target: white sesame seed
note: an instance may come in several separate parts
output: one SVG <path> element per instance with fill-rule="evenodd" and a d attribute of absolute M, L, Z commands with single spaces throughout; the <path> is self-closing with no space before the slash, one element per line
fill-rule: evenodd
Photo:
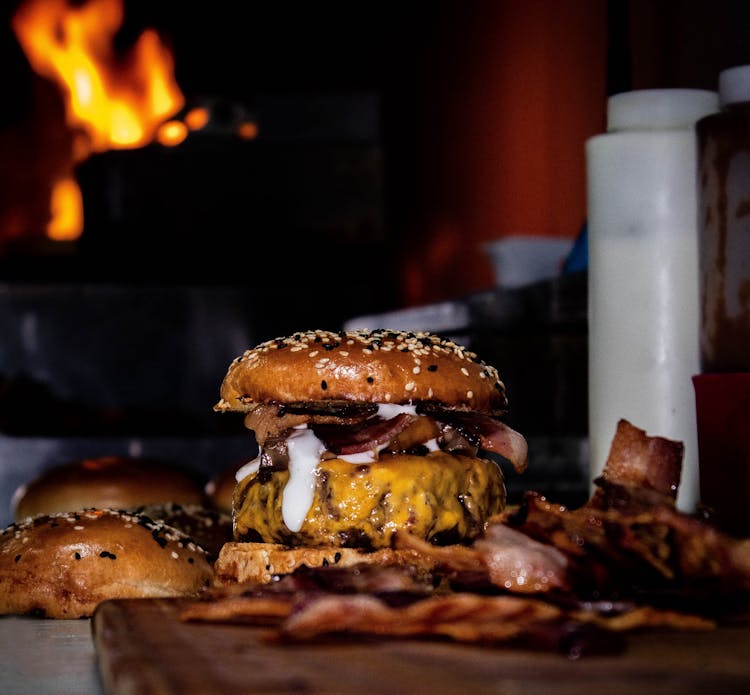
<path fill-rule="evenodd" d="M 414 390 L 415 386 L 415 382 L 408 382 L 405 386 L 405 390 L 407 391 L 411 391 Z"/>
<path fill-rule="evenodd" d="M 315 351 L 310 352 L 308 356 L 312 358 L 318 355 L 319 353 L 319 351 L 317 350 L 313 350 Z"/>
<path fill-rule="evenodd" d="M 343 350 L 338 353 L 342 356 L 347 357 L 349 356 L 349 352 L 347 351 L 343 351 Z"/>
<path fill-rule="evenodd" d="M 73 527 L 75 531 L 76 530 L 84 530 L 84 526 L 77 525 Z"/>
<path fill-rule="evenodd" d="M 464 367 L 461 368 L 461 373 L 465 375 L 465 376 L 469 376 L 469 374 L 468 370 Z"/>
<path fill-rule="evenodd" d="M 176 551 L 172 551 L 171 555 L 174 559 L 178 559 L 179 557 L 178 553 Z"/>
<path fill-rule="evenodd" d="M 473 393 L 474 392 L 470 390 L 466 392 L 468 393 L 466 394 L 468 399 L 472 399 L 474 395 Z"/>

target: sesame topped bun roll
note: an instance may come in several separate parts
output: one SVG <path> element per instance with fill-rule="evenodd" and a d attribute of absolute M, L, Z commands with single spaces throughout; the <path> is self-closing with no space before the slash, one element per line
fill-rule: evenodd
<path fill-rule="evenodd" d="M 205 551 L 194 543 L 189 536 L 170 526 L 146 516 L 108 509 L 104 510 L 85 510 L 36 516 L 6 527 L 0 534 L 0 614 L 27 614 L 50 618 L 72 618 L 89 617 L 100 602 L 110 599 L 143 598 L 194 597 L 213 583 L 214 573 Z"/>
<path fill-rule="evenodd" d="M 485 450 L 506 458 L 520 473 L 527 465 L 526 439 L 501 422 L 509 407 L 506 392 L 497 370 L 460 345 L 430 333 L 389 330 L 332 332 L 316 330 L 267 341 L 234 359 L 221 385 L 217 412 L 245 412 L 245 425 L 254 432 L 260 455 L 237 471 L 233 502 L 234 541 L 271 543 L 289 547 L 382 549 L 391 547 L 395 532 L 403 531 L 437 544 L 468 543 L 483 533 L 487 519 L 505 508 L 504 477 L 496 461 L 478 455 Z"/>

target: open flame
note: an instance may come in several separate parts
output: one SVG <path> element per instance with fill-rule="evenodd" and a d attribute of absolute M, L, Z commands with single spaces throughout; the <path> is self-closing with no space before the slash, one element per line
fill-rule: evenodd
<path fill-rule="evenodd" d="M 184 98 L 174 78 L 174 66 L 171 54 L 154 30 L 146 29 L 125 56 L 115 55 L 114 36 L 122 25 L 124 17 L 123 0 L 92 0 L 75 6 L 64 0 L 25 0 L 12 19 L 13 30 L 33 69 L 39 74 L 56 82 L 65 95 L 67 124 L 76 134 L 69 171 L 55 182 L 50 203 L 52 218 L 46 233 L 52 239 L 76 239 L 83 231 L 82 197 L 74 176 L 74 167 L 93 153 L 112 149 L 141 147 L 152 141 L 162 123 L 184 106 Z"/>

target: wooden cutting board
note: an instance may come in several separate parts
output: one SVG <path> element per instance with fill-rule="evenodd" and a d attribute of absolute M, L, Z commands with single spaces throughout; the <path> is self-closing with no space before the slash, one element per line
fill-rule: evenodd
<path fill-rule="evenodd" d="M 183 600 L 111 600 L 100 605 L 91 623 L 100 675 L 107 695 L 186 695 L 271 693 L 278 694 L 319 693 L 369 695 L 484 693 L 555 695 L 616 695 L 635 692 L 680 694 L 715 692 L 737 693 L 750 692 L 750 624 L 730 625 L 708 632 L 651 630 L 629 635 L 626 652 L 617 655 L 587 656 L 574 661 L 558 654 L 503 647 L 482 647 L 431 640 L 374 640 L 344 639 L 313 644 L 278 645 L 264 641 L 262 629 L 242 625 L 187 623 L 178 620 Z"/>

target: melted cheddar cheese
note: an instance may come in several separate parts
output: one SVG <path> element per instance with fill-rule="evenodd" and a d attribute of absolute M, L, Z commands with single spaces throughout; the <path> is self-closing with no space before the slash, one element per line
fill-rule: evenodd
<path fill-rule="evenodd" d="M 294 545 L 378 548 L 390 546 L 395 531 L 403 530 L 429 541 L 447 543 L 471 541 L 482 533 L 488 517 L 501 511 L 505 505 L 505 486 L 500 468 L 493 461 L 436 451 L 423 456 L 403 455 L 382 458 L 372 463 L 356 464 L 337 458 L 319 461 L 312 477 L 312 500 L 297 531 L 286 526 L 282 499 L 290 477 L 289 471 L 276 471 L 262 483 L 256 470 L 237 483 L 234 500 L 234 535 L 236 540 L 256 540 Z"/>

